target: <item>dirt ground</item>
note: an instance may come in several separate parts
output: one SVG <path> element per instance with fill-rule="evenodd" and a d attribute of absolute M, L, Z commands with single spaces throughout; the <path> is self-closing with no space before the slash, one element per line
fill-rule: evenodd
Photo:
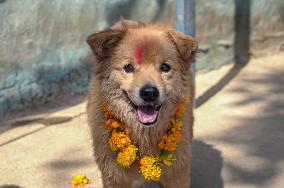
<path fill-rule="evenodd" d="M 191 180 L 192 188 L 278 188 L 283 187 L 284 181 L 284 53 L 268 57 L 252 60 L 246 67 L 239 67 L 228 65 L 220 69 L 204 74 L 197 75 L 197 90 L 195 118 L 195 138 L 193 144 L 193 162 Z M 100 188 L 101 184 L 100 174 L 93 160 L 92 155 L 90 136 L 86 122 L 85 106 L 87 102 L 83 101 L 70 106 L 63 105 L 54 109 L 39 109 L 37 114 L 14 119 L 5 123 L 1 122 L 0 131 L 0 188 L 18 188 L 22 187 L 29 188 L 54 188 L 71 187 L 70 183 L 72 176 L 82 173 L 91 179 L 91 183 L 85 187 Z"/>

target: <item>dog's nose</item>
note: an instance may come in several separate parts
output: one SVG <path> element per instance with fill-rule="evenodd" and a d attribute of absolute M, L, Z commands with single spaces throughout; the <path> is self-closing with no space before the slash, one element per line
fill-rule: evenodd
<path fill-rule="evenodd" d="M 143 86 L 140 90 L 140 96 L 144 101 L 149 102 L 154 102 L 159 96 L 159 90 L 155 87 L 150 85 L 147 85 Z"/>

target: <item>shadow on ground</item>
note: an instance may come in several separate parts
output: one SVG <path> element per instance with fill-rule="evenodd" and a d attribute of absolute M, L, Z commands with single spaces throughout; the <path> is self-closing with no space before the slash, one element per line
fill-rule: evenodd
<path fill-rule="evenodd" d="M 223 188 L 223 181 L 221 175 L 221 171 L 223 164 L 223 160 L 221 156 L 221 153 L 211 145 L 199 140 L 193 140 L 192 156 L 193 154 L 192 159 L 191 180 L 191 188 Z"/>
<path fill-rule="evenodd" d="M 219 135 L 211 136 L 207 139 L 242 148 L 245 152 L 243 155 L 238 161 L 234 162 L 229 161 L 224 164 L 229 170 L 231 174 L 233 183 L 240 182 L 247 184 L 254 185 L 258 187 L 279 187 L 271 184 L 280 180 L 275 181 L 277 177 L 279 179 L 283 175 L 284 153 L 284 149 L 283 145 L 284 141 L 284 102 L 283 98 L 284 88 L 284 70 L 277 70 L 273 69 L 260 76 L 248 77 L 240 78 L 239 82 L 246 84 L 241 84 L 228 92 L 232 92 L 239 93 L 244 96 L 244 100 L 240 100 L 231 104 L 231 107 L 236 109 L 244 107 L 248 105 L 257 105 L 252 112 L 240 117 L 233 116 L 232 119 L 235 119 L 233 128 Z M 249 88 L 253 85 L 253 89 Z"/>
<path fill-rule="evenodd" d="M 45 118 L 43 117 L 28 119 L 16 121 L 3 129 L 4 130 L 0 129 L 0 135 L 4 132 L 11 129 L 15 128 L 19 126 L 30 125 L 28 124 L 36 123 L 44 125 L 44 127 L 41 127 L 27 133 L 25 133 L 14 138 L 6 141 L 2 143 L 0 143 L 0 147 L 11 143 L 26 137 L 43 130 L 51 126 L 58 125 L 71 121 L 75 118 L 80 116 L 84 114 L 84 113 L 72 117 L 70 116 L 53 117 L 49 117 Z"/>
<path fill-rule="evenodd" d="M 28 133 L 22 135 L 12 140 L 8 141 L 4 143 L 0 143 L 0 147 L 14 141 L 35 133 L 53 125 L 57 125 L 71 121 L 75 118 L 84 114 L 79 114 L 75 116 L 69 116 L 51 117 L 47 117 L 47 114 L 56 112 L 77 105 L 81 103 L 85 100 L 84 96 L 77 95 L 79 96 L 71 97 L 66 97 L 66 98 L 53 103 L 48 103 L 44 105 L 25 110 L 21 112 L 15 112 L 14 114 L 10 114 L 10 117 L 8 118 L 4 121 L 0 122 L 0 135 L 9 130 L 16 128 L 20 126 L 28 126 L 34 123 L 41 124 L 45 126 L 37 129 Z"/>
<path fill-rule="evenodd" d="M 14 111 L 6 115 L 5 118 L 1 119 L 0 123 L 0 127 L 12 124 L 15 126 L 24 125 L 32 123 L 32 121 L 37 121 L 38 117 L 40 116 L 44 116 L 48 114 L 54 113 L 61 110 L 75 106 L 84 102 L 85 100 L 85 95 L 81 95 L 77 94 L 79 95 L 70 96 L 66 96 L 58 97 L 59 98 L 55 101 L 49 102 L 44 103 L 44 104 L 27 108 L 20 110 Z"/>
<path fill-rule="evenodd" d="M 207 90 L 200 96 L 196 99 L 196 101 L 195 108 L 199 108 L 201 106 L 217 94 L 221 91 L 222 91 L 224 87 L 232 81 L 240 72 L 245 66 L 246 65 L 239 64 L 235 64 L 229 71 L 229 72 L 225 75 L 215 84 Z"/>

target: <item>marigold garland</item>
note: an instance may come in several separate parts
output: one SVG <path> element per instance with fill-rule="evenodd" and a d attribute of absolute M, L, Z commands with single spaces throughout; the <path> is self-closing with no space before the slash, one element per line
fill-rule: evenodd
<path fill-rule="evenodd" d="M 163 165 L 169 166 L 172 165 L 172 161 L 175 160 L 170 152 L 176 151 L 177 145 L 182 141 L 182 136 L 181 129 L 183 124 L 180 118 L 185 111 L 184 105 L 180 105 L 177 110 L 174 117 L 171 118 L 169 127 L 167 131 L 167 134 L 162 137 L 157 147 L 160 149 L 160 155 L 156 157 L 150 156 L 144 156 L 139 160 L 137 156 L 138 150 L 136 146 L 132 144 L 130 137 L 125 133 L 123 125 L 120 120 L 116 118 L 109 108 L 106 102 L 103 102 L 101 106 L 104 113 L 106 119 L 105 123 L 105 127 L 106 131 L 111 132 L 111 137 L 109 140 L 110 149 L 113 151 L 118 151 L 117 159 L 117 163 L 121 166 L 125 168 L 129 168 L 134 161 L 138 159 L 140 163 L 140 171 L 146 181 L 147 180 L 157 181 L 161 178 L 162 171 L 160 166 Z"/>

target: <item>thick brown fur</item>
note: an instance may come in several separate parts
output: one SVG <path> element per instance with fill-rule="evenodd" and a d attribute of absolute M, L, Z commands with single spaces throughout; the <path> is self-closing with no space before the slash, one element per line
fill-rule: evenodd
<path fill-rule="evenodd" d="M 111 110 L 124 124 L 126 132 L 138 147 L 141 156 L 148 154 L 158 155 L 157 145 L 161 137 L 165 134 L 169 124 L 170 118 L 174 113 L 180 103 L 185 103 L 186 107 L 186 111 L 183 117 L 182 140 L 174 154 L 176 160 L 171 167 L 162 167 L 162 175 L 160 183 L 166 188 L 188 188 L 190 183 L 191 146 L 191 142 L 193 134 L 193 106 L 194 88 L 190 68 L 190 64 L 194 59 L 197 48 L 197 42 L 191 37 L 178 32 L 169 27 L 161 25 L 155 24 L 146 25 L 139 22 L 121 20 L 109 29 L 90 35 L 87 40 L 96 58 L 96 63 L 89 91 L 87 109 L 88 123 L 91 129 L 95 159 L 102 173 L 103 184 L 105 188 L 125 188 L 132 187 L 133 181 L 143 182 L 143 178 L 139 172 L 138 164 L 132 164 L 130 168 L 123 168 L 116 163 L 117 153 L 110 150 L 108 142 L 111 134 L 105 130 L 104 123 L 105 119 L 100 107 L 102 101 L 108 101 Z M 148 127 L 139 122 L 136 113 L 124 92 L 128 93 L 129 98 L 137 99 L 137 89 L 147 83 L 153 83 L 159 88 L 163 102 L 157 121 L 154 126 Z M 141 64 L 137 63 L 134 56 L 135 50 L 139 46 L 143 46 L 143 59 Z M 159 67 L 162 62 L 166 62 L 171 65 L 172 69 L 169 73 L 161 73 Z M 122 67 L 129 63 L 133 64 L 136 71 L 132 74 L 126 74 Z"/>

